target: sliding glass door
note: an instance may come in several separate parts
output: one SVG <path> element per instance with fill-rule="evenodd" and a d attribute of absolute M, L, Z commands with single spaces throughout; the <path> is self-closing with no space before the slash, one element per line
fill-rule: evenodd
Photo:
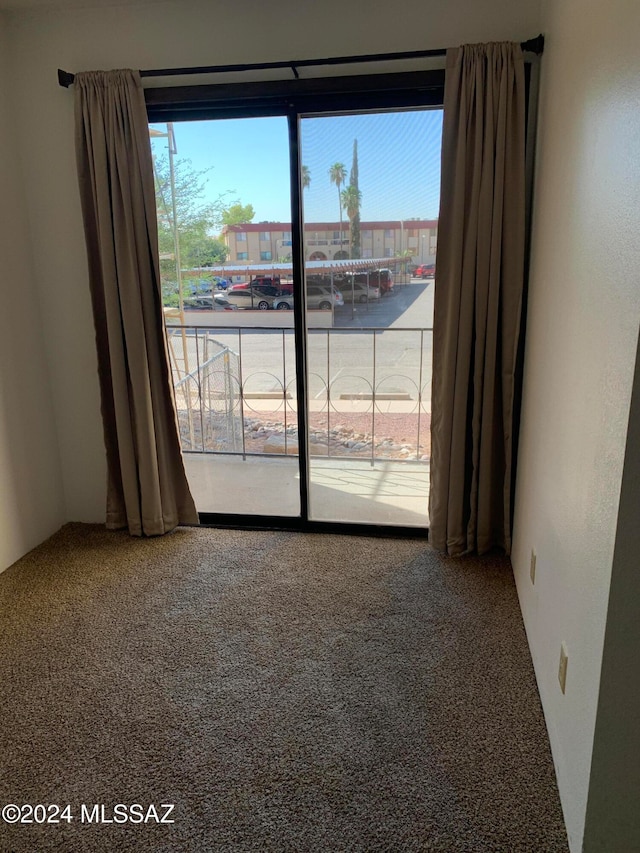
<path fill-rule="evenodd" d="M 409 110 L 403 111 L 313 115 L 301 118 L 301 155 L 310 179 L 303 198 L 308 382 L 307 425 L 309 440 L 309 518 L 320 521 L 425 527 L 428 509 L 430 400 L 433 304 L 439 193 L 441 111 Z M 318 312 L 318 300 L 324 298 L 327 310 Z"/>
<path fill-rule="evenodd" d="M 154 160 L 163 299 L 180 434 L 188 479 L 199 513 L 299 518 L 301 511 L 297 427 L 295 338 L 291 265 L 291 195 L 287 117 L 276 117 L 152 124 L 150 130 Z"/>

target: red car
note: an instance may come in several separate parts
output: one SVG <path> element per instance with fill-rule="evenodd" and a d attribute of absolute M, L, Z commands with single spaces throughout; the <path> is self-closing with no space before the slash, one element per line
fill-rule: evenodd
<path fill-rule="evenodd" d="M 387 293 L 393 292 L 394 286 L 393 273 L 388 269 L 378 269 L 376 270 L 371 270 L 367 273 L 357 273 L 355 277 L 355 281 L 361 283 L 367 282 L 370 286 L 379 288 L 380 294 L 382 296 Z"/>
<path fill-rule="evenodd" d="M 415 277 L 430 278 L 435 276 L 435 264 L 424 264 L 416 268 L 414 275 Z"/>

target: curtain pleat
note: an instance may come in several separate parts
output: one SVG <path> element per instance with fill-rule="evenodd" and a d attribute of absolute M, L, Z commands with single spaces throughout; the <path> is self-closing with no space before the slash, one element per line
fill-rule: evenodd
<path fill-rule="evenodd" d="M 132 535 L 159 535 L 181 524 L 198 523 L 198 515 L 188 487 L 181 453 L 172 388 L 161 296 L 153 173 L 146 110 L 138 72 L 122 70 L 109 72 L 84 72 L 75 75 L 76 151 L 94 317 L 108 473 L 106 525 L 112 529 L 127 527 Z"/>
<path fill-rule="evenodd" d="M 514 383 L 524 275 L 525 183 L 525 96 L 524 65 L 520 46 L 512 42 L 467 46 L 448 51 L 445 84 L 441 192 L 435 296 L 431 436 L 430 539 L 434 547 L 453 555 L 471 552 L 483 553 L 497 546 L 511 553 L 511 477 L 513 445 Z"/>

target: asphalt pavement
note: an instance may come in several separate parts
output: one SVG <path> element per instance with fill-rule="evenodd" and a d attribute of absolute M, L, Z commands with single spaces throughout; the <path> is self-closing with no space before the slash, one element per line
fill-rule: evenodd
<path fill-rule="evenodd" d="M 347 304 L 334 310 L 334 328 L 402 328 L 431 329 L 433 317 L 433 305 L 434 283 L 433 279 L 413 279 L 409 284 L 396 284 L 394 291 L 368 303 Z"/>

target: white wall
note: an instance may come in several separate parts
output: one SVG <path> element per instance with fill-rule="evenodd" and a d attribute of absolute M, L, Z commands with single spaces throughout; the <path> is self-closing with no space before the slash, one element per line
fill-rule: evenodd
<path fill-rule="evenodd" d="M 531 274 L 513 559 L 516 581 L 547 721 L 572 852 L 582 849 L 607 612 L 640 312 L 640 241 L 640 103 L 638 91 L 640 76 L 640 6 L 636 0 L 552 0 L 543 5 L 542 28 L 546 35 L 542 77 Z M 566 694 L 560 692 L 557 671 L 562 640 L 568 645 L 569 661 Z M 537 571 L 535 587 L 529 578 L 530 548 L 537 550 Z M 640 848 L 640 838 L 637 847 L 602 847 L 612 853 Z"/>
<path fill-rule="evenodd" d="M 0 572 L 53 532 L 63 523 L 64 513 L 56 431 L 49 385 L 48 369 L 44 355 L 38 298 L 34 285 L 22 190 L 19 180 L 13 116 L 9 100 L 7 46 L 4 17 L 0 13 L 0 256 L 1 260 L 0 345 Z"/>
<path fill-rule="evenodd" d="M 33 242 L 37 246 L 36 273 L 47 322 L 46 339 L 59 435 L 67 512 L 69 520 L 103 521 L 105 468 L 91 315 L 73 149 L 73 93 L 57 86 L 57 67 L 72 71 L 119 67 L 150 68 L 395 51 L 454 45 L 466 41 L 530 38 L 539 32 L 538 3 L 514 4 L 509 0 L 487 0 L 480 4 L 467 0 L 405 0 L 401 7 L 390 7 L 386 0 L 374 0 L 366 6 L 329 0 L 320 4 L 295 0 L 267 3 L 251 0 L 241 3 L 223 0 L 214 4 L 190 2 L 55 11 L 14 12 L 11 16 L 11 59 L 15 74 L 14 86 L 20 99 L 20 143 L 28 169 L 26 182 Z"/>

